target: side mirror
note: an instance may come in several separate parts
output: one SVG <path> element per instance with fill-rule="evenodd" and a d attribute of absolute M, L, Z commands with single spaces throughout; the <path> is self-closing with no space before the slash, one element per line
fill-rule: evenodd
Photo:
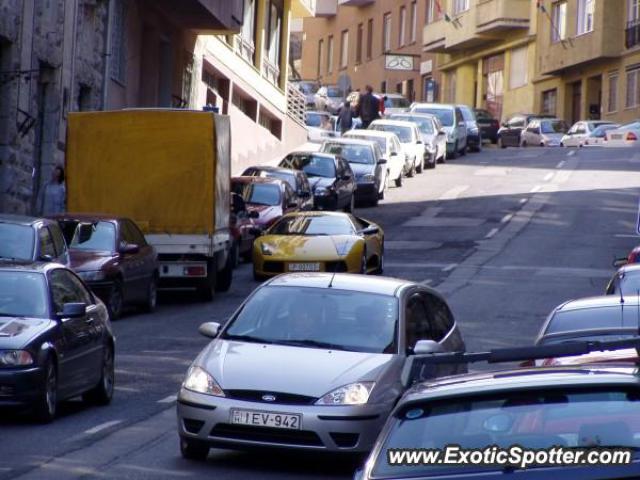
<path fill-rule="evenodd" d="M 122 244 L 119 250 L 119 253 L 124 254 L 136 254 L 138 253 L 140 249 L 139 245 L 135 244 L 126 243 Z"/>
<path fill-rule="evenodd" d="M 202 335 L 209 338 L 216 338 L 220 330 L 221 325 L 216 322 L 207 322 L 200 325 L 197 331 Z"/>
<path fill-rule="evenodd" d="M 617 269 L 622 267 L 628 264 L 628 259 L 625 257 L 622 258 L 614 259 L 613 264 L 612 262 L 613 267 Z"/>
<path fill-rule="evenodd" d="M 440 129 L 438 132 L 438 135 L 446 135 L 446 131 L 444 129 Z"/>
<path fill-rule="evenodd" d="M 259 212 L 254 210 L 250 210 L 252 211 L 248 211 L 248 218 L 256 219 L 259 218 Z"/>
<path fill-rule="evenodd" d="M 387 164 L 387 159 L 383 158 L 379 159 L 377 163 L 378 165 L 382 165 Z"/>
<path fill-rule="evenodd" d="M 264 232 L 259 228 L 253 227 L 248 230 L 250 234 L 256 237 L 260 236 Z"/>
<path fill-rule="evenodd" d="M 427 354 L 438 353 L 444 352 L 444 349 L 442 345 L 432 340 L 418 340 L 416 344 L 413 349 L 413 353 L 417 355 Z"/>
<path fill-rule="evenodd" d="M 360 234 L 363 235 L 371 235 L 379 233 L 379 228 L 375 226 L 369 226 L 359 231 Z"/>
<path fill-rule="evenodd" d="M 84 303 L 64 303 L 62 312 L 58 313 L 58 316 L 62 318 L 80 318 L 86 314 L 86 309 L 87 305 Z"/>

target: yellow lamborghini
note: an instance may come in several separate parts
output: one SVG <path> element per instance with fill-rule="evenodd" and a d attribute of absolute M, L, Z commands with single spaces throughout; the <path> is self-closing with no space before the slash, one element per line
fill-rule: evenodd
<path fill-rule="evenodd" d="M 254 241 L 253 262 L 254 279 L 259 280 L 282 273 L 293 272 L 340 272 L 381 274 L 384 266 L 384 233 L 378 225 L 346 213 L 332 212 L 304 211 L 285 215 Z"/>

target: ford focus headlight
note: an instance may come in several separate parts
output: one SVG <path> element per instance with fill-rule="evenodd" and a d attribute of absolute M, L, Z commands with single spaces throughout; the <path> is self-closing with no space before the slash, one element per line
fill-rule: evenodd
<path fill-rule="evenodd" d="M 318 187 L 314 192 L 315 195 L 322 196 L 326 196 L 330 195 L 330 191 L 328 188 L 322 187 Z"/>
<path fill-rule="evenodd" d="M 374 385 L 374 382 L 357 382 L 340 387 L 325 395 L 316 402 L 316 405 L 362 405 L 367 403 L 372 389 Z"/>
<path fill-rule="evenodd" d="M 27 351 L 23 350 L 0 350 L 0 367 L 6 367 L 27 366 L 32 365 L 34 362 L 33 356 Z"/>
<path fill-rule="evenodd" d="M 95 271 L 83 271 L 77 272 L 78 274 L 83 280 L 88 281 L 99 281 L 104 280 L 106 277 L 105 271 L 97 270 Z"/>
<path fill-rule="evenodd" d="M 214 396 L 223 397 L 225 396 L 222 389 L 210 374 L 206 372 L 203 368 L 196 366 L 192 366 L 187 373 L 183 386 L 186 389 L 195 392 Z"/>
<path fill-rule="evenodd" d="M 366 175 L 362 175 L 360 179 L 364 182 L 371 182 L 371 183 L 375 182 L 375 175 L 373 174 L 364 174 Z"/>

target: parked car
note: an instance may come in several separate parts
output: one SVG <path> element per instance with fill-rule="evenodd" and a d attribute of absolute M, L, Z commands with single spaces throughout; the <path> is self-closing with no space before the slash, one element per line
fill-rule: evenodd
<path fill-rule="evenodd" d="M 623 147 L 640 146 L 640 120 L 623 125 L 616 129 L 612 129 L 606 132 L 606 147 Z"/>
<path fill-rule="evenodd" d="M 384 266 L 384 233 L 378 225 L 353 215 L 340 212 L 298 212 L 284 216 L 255 241 L 253 251 L 253 269 L 254 279 L 259 281 L 272 276 L 288 272 L 344 272 L 360 274 L 382 274 Z"/>
<path fill-rule="evenodd" d="M 480 128 L 478 124 L 473 110 L 469 107 L 465 105 L 458 105 L 463 117 L 467 131 L 467 144 L 470 151 L 475 152 L 480 152 L 482 148 L 482 137 Z"/>
<path fill-rule="evenodd" d="M 568 130 L 568 126 L 563 120 L 557 119 L 534 119 L 529 124 L 525 130 L 521 134 L 521 147 L 534 146 L 561 146 L 561 142 Z"/>
<path fill-rule="evenodd" d="M 335 85 L 327 85 L 319 88 L 315 95 L 315 109 L 319 111 L 327 111 L 333 115 L 337 114 L 343 103 L 344 99 L 344 93 L 341 88 Z"/>
<path fill-rule="evenodd" d="M 461 111 L 459 107 L 454 105 L 429 103 L 414 103 L 409 111 L 417 113 L 426 113 L 434 115 L 438 117 L 447 135 L 447 158 L 457 158 L 458 155 L 465 155 L 467 148 L 467 129 L 465 121 Z"/>
<path fill-rule="evenodd" d="M 444 163 L 446 159 L 446 134 L 439 120 L 435 115 L 414 113 L 399 113 L 390 115 L 389 120 L 407 121 L 415 123 L 420 133 L 428 158 L 424 166 L 426 168 L 435 168 L 437 163 Z"/>
<path fill-rule="evenodd" d="M 305 98 L 305 106 L 308 108 L 315 108 L 315 95 L 320 87 L 319 83 L 315 81 L 309 80 L 302 80 L 294 82 L 294 85 L 304 94 Z"/>
<path fill-rule="evenodd" d="M 260 214 L 256 211 L 248 211 L 243 198 L 238 193 L 232 192 L 231 197 L 230 228 L 234 243 L 231 254 L 233 259 L 234 266 L 238 266 L 240 258 L 248 262 L 251 259 L 255 234 L 257 227 L 255 220 Z"/>
<path fill-rule="evenodd" d="M 474 109 L 477 123 L 480 128 L 482 138 L 490 140 L 492 144 L 496 144 L 498 139 L 498 131 L 500 127 L 500 123 L 498 119 L 493 117 L 489 111 L 482 109 Z"/>
<path fill-rule="evenodd" d="M 375 120 L 369 125 L 369 129 L 373 130 L 390 132 L 396 134 L 399 139 L 406 157 L 409 161 L 410 169 L 404 173 L 411 178 L 416 173 L 422 173 L 425 161 L 426 153 L 420 133 L 415 123 L 403 121 L 386 120 Z"/>
<path fill-rule="evenodd" d="M 393 133 L 368 129 L 359 129 L 347 132 L 343 135 L 343 139 L 351 138 L 377 142 L 381 149 L 383 158 L 387 160 L 387 172 L 386 174 L 387 186 L 389 181 L 393 180 L 397 188 L 401 186 L 403 173 L 407 167 L 407 160 L 397 135 Z"/>
<path fill-rule="evenodd" d="M 264 166 L 253 166 L 248 168 L 243 172 L 242 176 L 254 176 L 268 178 L 277 178 L 287 182 L 293 190 L 300 210 L 309 210 L 313 208 L 313 197 L 312 190 L 307 177 L 303 171 L 280 167 Z"/>
<path fill-rule="evenodd" d="M 640 383 L 635 365 L 583 364 L 579 365 L 521 368 L 500 367 L 496 370 L 415 383 L 402 397 L 390 415 L 363 468 L 355 473 L 354 480 L 413 478 L 423 480 L 449 478 L 483 480 L 515 477 L 530 480 L 556 478 L 588 480 L 635 478 L 640 470 L 640 458 L 637 451 L 640 434 L 640 418 L 637 414 L 637 399 L 640 394 Z M 544 359 L 549 353 L 550 347 L 523 347 L 465 354 L 451 353 L 412 356 L 414 371 L 437 368 L 442 362 L 463 363 L 487 361 L 493 364 L 518 361 L 522 358 Z M 630 463 L 594 465 L 580 462 L 549 462 L 552 450 L 568 452 L 586 448 L 590 452 L 626 448 Z M 580 342 L 562 352 L 562 346 L 553 346 L 559 357 L 571 357 L 578 348 L 588 353 L 626 348 L 614 342 L 595 344 Z M 504 452 L 509 454 L 503 460 L 509 460 L 514 448 L 523 454 L 532 453 L 516 465 L 500 462 L 498 454 L 492 460 L 481 465 L 480 454 Z M 451 457 L 466 458 L 472 453 L 477 453 L 478 462 L 451 461 Z M 640 347 L 640 339 L 629 340 L 629 345 Z M 419 453 L 440 455 L 429 460 Z"/>
<path fill-rule="evenodd" d="M 606 124 L 600 126 L 596 128 L 590 133 L 588 135 L 583 142 L 583 146 L 587 147 L 600 146 L 605 146 L 607 141 L 606 134 L 609 130 L 613 130 L 618 128 L 621 126 L 618 124 Z"/>
<path fill-rule="evenodd" d="M 387 98 L 384 102 L 385 107 L 384 116 L 387 117 L 392 114 L 405 112 L 411 107 L 411 102 L 402 95 L 398 93 L 374 93 L 374 95 L 381 99 L 385 97 Z"/>
<path fill-rule="evenodd" d="M 354 211 L 356 183 L 355 176 L 348 162 L 339 156 L 324 153 L 308 152 L 292 152 L 279 163 L 281 167 L 294 169 L 303 171 L 308 177 L 314 196 L 314 208 L 321 210 L 344 210 L 350 212 Z"/>
<path fill-rule="evenodd" d="M 307 132 L 307 138 L 309 142 L 320 143 L 326 139 L 339 136 L 339 132 L 337 130 L 337 121 L 336 117 L 327 112 L 307 111 L 304 115 Z"/>
<path fill-rule="evenodd" d="M 540 118 L 555 118 L 552 116 L 547 115 L 525 114 L 515 114 L 506 120 L 501 126 L 497 133 L 497 143 L 499 147 L 504 148 L 509 146 L 514 147 L 521 147 L 521 135 L 524 129 L 529 125 L 532 120 Z"/>
<path fill-rule="evenodd" d="M 0 264 L 0 407 L 30 407 L 39 421 L 49 422 L 56 416 L 58 404 L 64 400 L 81 395 L 85 401 L 105 405 L 111 401 L 114 391 L 114 339 L 107 309 L 74 272 L 57 263 L 7 261 Z"/>
<path fill-rule="evenodd" d="M 606 295 L 616 295 L 620 301 L 628 296 L 632 296 L 636 297 L 640 296 L 640 264 L 634 263 L 630 263 L 618 269 L 611 279 L 606 288 Z M 640 318 L 639 320 L 639 329 L 640 327 Z"/>
<path fill-rule="evenodd" d="M 601 126 L 612 125 L 612 122 L 604 121 L 580 121 L 575 123 L 561 139 L 561 146 L 568 147 L 582 147 L 585 141 L 592 132 Z"/>
<path fill-rule="evenodd" d="M 377 142 L 347 138 L 326 141 L 322 144 L 320 152 L 337 155 L 346 160 L 354 174 L 357 186 L 355 193 L 355 201 L 376 206 L 379 200 L 384 198 L 387 181 L 387 160 L 382 156 L 382 152 Z"/>
<path fill-rule="evenodd" d="M 261 230 L 265 230 L 281 217 L 287 213 L 299 210 L 298 203 L 295 193 L 288 182 L 275 178 L 269 178 L 250 176 L 239 176 L 231 178 L 231 191 L 241 195 L 246 205 L 247 211 L 254 217 L 254 221 L 257 229 Z M 255 211 L 258 215 L 256 218 L 254 213 L 250 213 Z"/>
<path fill-rule="evenodd" d="M 404 280 L 336 273 L 282 274 L 258 286 L 224 326 L 212 322 L 201 325 L 199 332 L 212 339 L 190 366 L 177 399 L 178 430 L 182 455 L 189 459 L 206 459 L 211 446 L 233 448 L 279 447 L 289 449 L 348 453 L 369 452 L 385 420 L 403 391 L 402 373 L 405 362 L 425 347 L 446 352 L 463 351 L 465 347 L 459 328 L 444 298 L 426 286 Z M 464 368 L 441 365 L 426 374 L 432 376 L 462 372 Z"/>
<path fill-rule="evenodd" d="M 68 243 L 72 268 L 107 306 L 112 320 L 117 320 L 122 314 L 125 307 L 132 305 L 140 307 L 147 312 L 152 312 L 156 308 L 159 271 L 156 249 L 147 243 L 143 234 L 137 225 L 131 219 L 101 215 L 68 213 L 52 217 L 60 226 Z"/>
<path fill-rule="evenodd" d="M 50 261 L 70 266 L 68 247 L 63 234 L 57 222 L 48 219 L 8 214 L 0 214 L 0 259 L 36 261 Z"/>

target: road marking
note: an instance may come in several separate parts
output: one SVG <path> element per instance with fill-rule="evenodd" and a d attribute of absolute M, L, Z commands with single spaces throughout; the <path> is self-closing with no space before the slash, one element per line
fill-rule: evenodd
<path fill-rule="evenodd" d="M 448 265 L 443 268 L 442 269 L 443 272 L 447 272 L 451 271 L 457 267 L 458 265 L 457 263 L 453 263 Z"/>
<path fill-rule="evenodd" d="M 508 213 L 510 214 L 507 214 L 502 218 L 500 222 L 504 224 L 504 223 L 508 223 L 514 216 L 514 214 L 512 213 Z"/>
<path fill-rule="evenodd" d="M 419 217 L 414 217 L 406 221 L 402 226 L 413 227 L 476 227 L 485 223 L 485 220 L 480 218 L 454 217 L 440 217 L 434 218 L 423 216 L 417 216 Z"/>
<path fill-rule="evenodd" d="M 395 240 L 397 241 L 385 240 L 385 249 L 390 250 L 401 250 L 405 251 L 409 250 L 420 251 L 433 249 L 440 248 L 443 244 L 442 242 L 438 242 L 423 240 Z"/>
<path fill-rule="evenodd" d="M 162 399 L 157 401 L 157 403 L 172 403 L 176 401 L 177 399 L 177 394 L 172 394 L 174 395 L 170 395 Z"/>
<path fill-rule="evenodd" d="M 553 172 L 549 172 L 544 178 L 543 181 L 546 181 L 544 182 L 551 180 L 553 178 L 554 174 Z"/>
<path fill-rule="evenodd" d="M 122 420 L 112 420 L 114 421 L 109 421 L 94 427 L 85 431 L 84 433 L 90 435 L 92 435 L 116 425 L 122 423 Z"/>
<path fill-rule="evenodd" d="M 536 193 L 541 191 L 543 187 L 539 185 L 538 185 L 534 187 L 530 190 L 530 193 Z"/>
<path fill-rule="evenodd" d="M 566 162 L 567 161 L 563 160 L 561 161 L 557 164 L 556 169 L 560 169 L 563 168 L 566 163 Z"/>
<path fill-rule="evenodd" d="M 520 205 L 521 204 L 523 204 L 527 203 L 528 199 L 527 198 L 523 198 L 519 200 Z"/>
<path fill-rule="evenodd" d="M 614 236 L 618 238 L 638 238 L 638 235 L 634 234 L 615 234 Z"/>
<path fill-rule="evenodd" d="M 612 274 L 612 269 L 604 269 L 573 267 L 545 267 L 529 265 L 503 265 L 499 266 L 467 264 L 462 263 L 456 266 L 457 271 L 464 269 L 479 270 L 490 273 L 496 272 L 508 275 L 508 278 L 512 280 L 515 273 L 521 273 L 527 276 L 533 274 L 537 276 L 549 276 L 553 277 L 562 276 L 588 278 L 610 278 Z M 384 266 L 405 269 L 440 268 L 447 266 L 442 264 L 438 265 L 436 264 L 412 262 L 387 262 Z"/>
<path fill-rule="evenodd" d="M 489 239 L 496 235 L 498 233 L 499 229 L 497 228 L 493 228 L 493 229 L 489 231 L 489 233 L 484 237 L 488 239 Z"/>
<path fill-rule="evenodd" d="M 454 200 L 458 198 L 461 194 L 471 187 L 468 185 L 459 185 L 461 186 L 454 187 L 448 190 L 441 195 L 437 200 Z"/>
<path fill-rule="evenodd" d="M 572 150 L 567 153 L 567 157 L 571 157 L 575 155 L 576 151 L 575 153 L 575 150 Z"/>

